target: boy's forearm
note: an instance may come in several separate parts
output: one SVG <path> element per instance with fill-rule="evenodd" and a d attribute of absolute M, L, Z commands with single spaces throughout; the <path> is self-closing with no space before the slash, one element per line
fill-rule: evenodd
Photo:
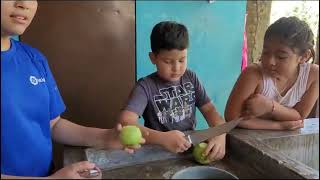
<path fill-rule="evenodd" d="M 271 120 L 262 119 L 258 118 L 251 118 L 251 119 L 239 121 L 241 122 L 238 124 L 238 128 L 239 127 L 247 129 L 256 129 L 273 130 L 281 130 L 280 122 L 275 121 Z"/>
<path fill-rule="evenodd" d="M 82 126 L 71 122 L 65 119 L 61 118 L 55 125 L 52 129 L 52 139 L 59 143 L 64 144 L 76 146 L 87 146 L 89 147 L 96 146 L 98 145 L 94 143 L 99 143 L 101 138 L 109 129 L 104 129 L 89 127 Z"/>
<path fill-rule="evenodd" d="M 148 144 L 152 144 L 163 145 L 163 139 L 164 139 L 163 135 L 165 132 L 160 131 L 148 128 L 142 125 L 138 125 L 138 127 L 142 130 L 144 134 L 148 134 L 149 135 L 145 136 L 146 142 Z"/>
<path fill-rule="evenodd" d="M 225 123 L 224 119 L 220 116 L 218 112 L 213 108 L 209 109 L 211 110 L 205 111 L 202 113 L 204 116 L 209 126 L 212 127 Z"/>

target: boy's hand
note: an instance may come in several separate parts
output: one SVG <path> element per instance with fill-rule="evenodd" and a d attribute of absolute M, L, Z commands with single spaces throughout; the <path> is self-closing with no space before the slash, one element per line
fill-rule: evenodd
<path fill-rule="evenodd" d="M 260 94 L 253 94 L 244 102 L 245 106 L 245 114 L 248 115 L 256 116 L 258 117 L 268 113 L 271 112 L 273 107 L 272 100 L 271 100 L 264 96 Z"/>
<path fill-rule="evenodd" d="M 140 144 L 143 144 L 145 143 L 145 139 L 143 137 L 141 140 L 139 144 L 134 146 L 125 146 L 121 143 L 119 135 L 122 128 L 122 126 L 121 124 L 117 124 L 116 127 L 110 130 L 106 131 L 104 135 L 103 134 L 103 138 L 104 144 L 103 142 L 102 148 L 110 149 L 108 148 L 115 149 L 123 149 L 129 153 L 133 153 L 134 151 L 135 150 L 140 148 L 141 146 Z"/>
<path fill-rule="evenodd" d="M 204 155 L 210 160 L 208 161 L 213 161 L 222 159 L 224 157 L 225 153 L 226 135 L 227 134 L 222 134 L 222 135 L 214 137 L 208 140 L 208 145 L 205 151 L 204 150 Z"/>
<path fill-rule="evenodd" d="M 183 132 L 176 130 L 170 130 L 172 131 L 164 132 L 163 142 L 163 146 L 168 150 L 174 153 L 179 153 L 183 152 L 187 150 L 191 147 L 191 144 L 186 140 L 185 135 Z"/>
<path fill-rule="evenodd" d="M 102 174 L 100 169 L 93 163 L 91 163 L 87 161 L 83 161 L 81 162 L 75 163 L 67 166 L 61 169 L 50 176 L 49 177 L 49 178 L 56 179 L 100 179 L 102 178 Z M 99 171 L 99 175 L 95 177 L 90 178 L 81 176 L 81 172 L 86 171 L 84 170 L 89 170 L 91 169 L 95 169 Z"/>

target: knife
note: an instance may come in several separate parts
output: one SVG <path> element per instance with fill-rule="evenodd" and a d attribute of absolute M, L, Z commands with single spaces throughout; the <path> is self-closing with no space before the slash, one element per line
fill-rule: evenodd
<path fill-rule="evenodd" d="M 232 129 L 236 127 L 238 124 L 243 118 L 239 118 L 234 120 L 233 120 L 217 126 L 202 130 L 197 130 L 189 132 L 186 133 L 186 137 L 189 142 L 194 145 L 198 144 L 208 139 L 228 132 Z"/>

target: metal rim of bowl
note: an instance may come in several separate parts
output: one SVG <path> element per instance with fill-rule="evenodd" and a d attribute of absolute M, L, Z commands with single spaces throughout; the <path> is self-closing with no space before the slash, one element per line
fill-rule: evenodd
<path fill-rule="evenodd" d="M 223 172 L 227 174 L 236 179 L 238 179 L 238 177 L 237 177 L 231 173 L 225 170 L 214 167 L 208 166 L 191 166 L 189 167 L 188 167 L 184 169 L 177 171 L 171 178 L 171 179 L 175 179 L 177 175 L 178 176 L 180 174 L 184 173 L 184 172 L 189 170 L 192 169 L 200 168 L 203 169 L 211 169 Z"/>

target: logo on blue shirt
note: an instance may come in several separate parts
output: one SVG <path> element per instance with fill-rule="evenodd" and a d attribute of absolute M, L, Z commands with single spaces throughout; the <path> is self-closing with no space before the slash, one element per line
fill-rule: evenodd
<path fill-rule="evenodd" d="M 34 76 L 30 76 L 29 81 L 30 79 L 31 84 L 36 85 L 39 83 L 45 82 L 45 79 L 43 77 L 39 78 L 37 78 Z"/>

